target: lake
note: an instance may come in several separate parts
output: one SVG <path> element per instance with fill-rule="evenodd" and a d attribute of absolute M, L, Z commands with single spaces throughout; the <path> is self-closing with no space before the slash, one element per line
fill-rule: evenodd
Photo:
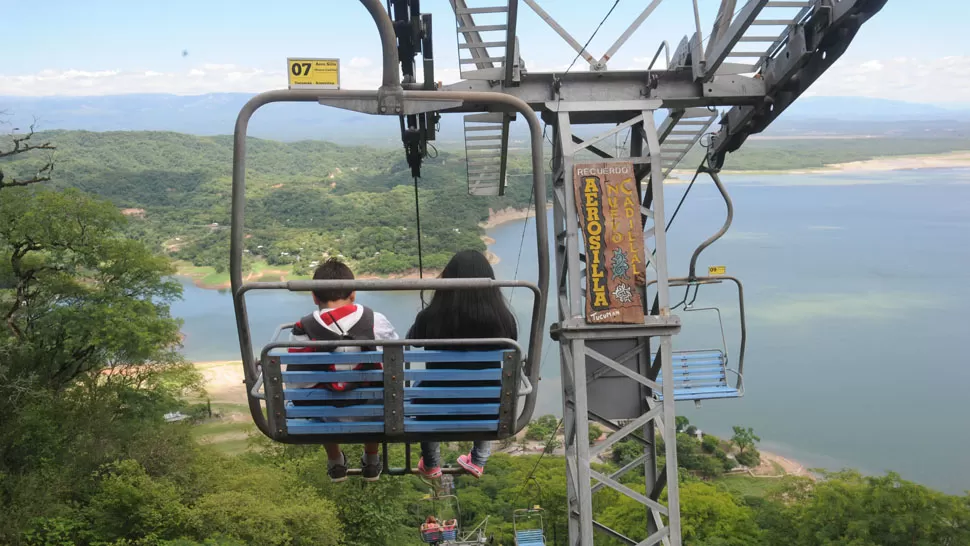
<path fill-rule="evenodd" d="M 970 380 L 970 288 L 970 168 L 868 173 L 809 175 L 724 175 L 735 206 L 735 220 L 728 234 L 702 254 L 698 266 L 722 265 L 745 284 L 748 332 L 745 372 L 746 395 L 741 400 L 707 401 L 699 408 L 682 402 L 677 409 L 703 430 L 729 437 L 732 425 L 752 426 L 763 439 L 762 447 L 814 467 L 834 469 L 849 467 L 873 474 L 895 469 L 906 478 L 955 494 L 970 489 L 970 431 L 966 401 Z M 186 280 L 184 300 L 173 305 L 173 313 L 185 321 L 184 355 L 195 361 L 239 359 L 231 301 L 228 291 L 201 290 Z M 692 249 L 720 226 L 724 216 L 724 205 L 710 181 L 700 180 L 667 234 L 671 275 L 685 276 Z M 517 221 L 488 230 L 497 242 L 489 248 L 502 259 L 495 267 L 498 278 L 519 278 L 533 281 L 536 274 L 533 224 Z M 252 293 L 247 300 L 256 340 L 263 343 L 278 323 L 291 322 L 314 308 L 308 294 Z M 361 294 L 358 300 L 387 315 L 403 336 L 420 306 L 417 293 Z M 683 332 L 675 338 L 675 349 L 705 349 L 721 347 L 717 323 L 701 313 L 685 313 Z M 737 359 L 737 297 L 725 286 L 703 288 L 696 304 L 721 307 L 731 356 Z M 558 354 L 546 338 L 538 412 L 561 414 Z M 528 292 L 520 289 L 513 294 L 513 305 L 523 324 L 532 308 Z M 672 211 L 687 185 L 667 184 L 667 211 Z M 671 292 L 672 301 L 680 301 L 683 292 Z M 556 316 L 551 298 L 547 318 Z M 521 262 L 517 260 L 525 227 Z"/>

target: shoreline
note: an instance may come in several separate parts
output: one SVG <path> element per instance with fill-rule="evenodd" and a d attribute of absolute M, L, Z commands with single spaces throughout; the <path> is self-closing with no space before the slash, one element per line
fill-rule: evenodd
<path fill-rule="evenodd" d="M 212 403 L 233 404 L 244 406 L 247 402 L 245 390 L 241 385 L 243 374 L 240 360 L 193 361 L 193 365 L 203 376 L 207 393 Z M 742 474 L 765 479 L 776 479 L 788 476 L 795 476 L 808 478 L 814 481 L 818 479 L 806 466 L 794 459 L 782 456 L 772 452 L 759 449 L 762 459 L 761 465 L 752 469 L 732 472 L 736 474 Z M 775 474 L 774 462 L 783 469 L 784 474 L 780 475 Z M 494 450 L 499 451 L 497 444 Z"/>
<path fill-rule="evenodd" d="M 734 175 L 753 174 L 799 175 L 810 174 L 861 174 L 908 170 L 970 168 L 970 151 L 955 151 L 940 154 L 886 156 L 849 162 L 827 164 L 821 168 L 811 168 L 776 170 L 723 170 L 722 174 Z M 687 180 L 679 179 L 666 182 L 678 184 L 689 182 L 689 177 L 693 176 L 693 171 L 674 169 L 670 175 L 687 176 Z"/>
<path fill-rule="evenodd" d="M 821 168 L 778 170 L 723 170 L 722 175 L 809 175 L 862 174 L 909 170 L 970 168 L 970 151 L 957 151 L 941 154 L 887 156 L 849 162 L 828 164 Z M 488 219 L 478 224 L 482 229 L 489 230 L 505 224 L 530 218 L 535 215 L 535 208 L 519 208 L 507 207 L 502 209 L 489 209 Z M 202 282 L 207 275 L 191 272 L 193 266 L 177 271 L 176 276 L 191 279 L 197 288 L 215 290 L 228 290 L 232 284 L 227 280 L 216 283 Z M 250 272 L 244 280 L 251 281 L 267 276 L 278 275 L 279 282 L 303 278 L 279 269 L 266 269 L 259 272 Z M 363 280 L 396 279 L 415 280 L 421 278 L 416 268 L 402 272 L 386 275 L 368 274 L 357 277 Z M 674 169 L 664 184 L 680 185 L 689 183 L 693 171 Z M 499 263 L 501 259 L 490 250 L 486 250 L 486 255 L 492 265 Z M 485 233 L 481 238 L 487 247 L 494 245 L 496 240 Z M 424 277 L 437 277 L 441 271 L 437 269 L 429 269 L 424 271 Z M 546 209 L 552 209 L 552 203 L 547 203 Z"/>

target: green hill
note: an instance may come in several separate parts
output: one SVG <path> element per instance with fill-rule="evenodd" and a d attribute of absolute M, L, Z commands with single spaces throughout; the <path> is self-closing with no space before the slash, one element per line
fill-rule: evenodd
<path fill-rule="evenodd" d="M 346 256 L 364 273 L 392 273 L 418 267 L 413 182 L 401 151 L 341 146 L 319 140 L 288 143 L 251 139 L 248 146 L 247 255 L 274 265 L 294 265 L 298 274 L 325 254 Z M 131 234 L 196 266 L 211 266 L 220 272 L 226 269 L 230 214 L 232 143 L 230 136 L 202 137 L 166 132 L 110 132 L 58 131 L 35 136 L 37 140 L 49 140 L 57 146 L 54 187 L 73 187 L 109 199 L 129 214 Z M 478 224 L 488 217 L 489 208 L 526 207 L 532 187 L 520 178 L 504 198 L 467 197 L 463 157 L 443 152 L 426 160 L 420 180 L 424 259 L 425 268 L 439 268 L 458 250 L 468 248 L 485 249 Z M 42 158 L 36 157 L 9 166 L 11 172 L 25 171 Z"/>
<path fill-rule="evenodd" d="M 248 144 L 247 258 L 256 273 L 267 266 L 298 275 L 308 273 L 311 263 L 326 255 L 344 255 L 360 273 L 394 274 L 418 267 L 413 183 L 401 150 L 338 145 L 323 141 L 279 142 L 252 138 Z M 72 187 L 107 198 L 130 215 L 129 234 L 189 264 L 206 267 L 212 278 L 224 282 L 229 235 L 232 145 L 230 136 L 203 137 L 169 132 L 115 132 L 55 131 L 34 136 L 36 140 L 48 140 L 57 146 L 54 188 Z M 455 251 L 470 248 L 485 250 L 479 223 L 488 218 L 489 208 L 524 207 L 531 201 L 531 187 L 526 177 L 512 177 L 507 196 L 501 198 L 469 197 L 466 190 L 464 157 L 460 154 L 441 152 L 427 158 L 419 181 L 425 268 L 441 268 Z M 944 152 L 970 148 L 970 140 L 880 138 L 851 140 L 750 140 L 743 151 L 729 155 L 726 170 L 764 170 L 809 168 L 888 155 Z M 12 175 L 28 171 L 44 158 L 37 155 L 5 166 Z M 529 160 L 521 151 L 510 158 L 510 175 L 528 172 Z M 699 148 L 681 165 L 686 168 L 701 161 Z"/>

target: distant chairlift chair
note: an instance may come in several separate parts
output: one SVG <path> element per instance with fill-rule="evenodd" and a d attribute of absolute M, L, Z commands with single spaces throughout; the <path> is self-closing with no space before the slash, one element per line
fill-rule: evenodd
<path fill-rule="evenodd" d="M 701 277 L 696 276 L 696 266 L 700 253 L 726 233 L 733 218 L 733 204 L 717 173 L 702 164 L 698 171 L 709 175 L 724 200 L 726 207 L 726 217 L 723 225 L 716 233 L 701 243 L 694 251 L 690 261 L 688 277 L 682 278 L 670 278 L 668 287 L 686 286 L 684 299 L 671 310 L 683 305 L 686 312 L 707 311 L 716 311 L 721 335 L 721 349 L 671 352 L 675 401 L 692 400 L 698 405 L 702 400 L 736 398 L 744 395 L 743 370 L 746 341 L 746 329 L 743 286 L 739 279 L 725 275 L 712 275 Z M 740 341 L 737 370 L 729 368 L 729 360 L 723 321 L 719 309 L 712 307 L 694 308 L 694 302 L 702 285 L 720 284 L 726 281 L 733 282 L 737 288 L 739 309 Z M 662 400 L 662 393 L 654 392 L 655 399 Z M 658 374 L 656 381 L 662 384 L 662 374 Z M 658 281 L 649 281 L 648 286 Z M 691 297 L 691 287 L 694 291 Z"/>
<path fill-rule="evenodd" d="M 542 509 L 538 506 L 527 509 L 518 509 L 513 512 L 513 528 L 515 540 L 515 546 L 545 546 L 545 541 L 542 514 Z M 534 527 L 537 523 L 538 527 Z"/>

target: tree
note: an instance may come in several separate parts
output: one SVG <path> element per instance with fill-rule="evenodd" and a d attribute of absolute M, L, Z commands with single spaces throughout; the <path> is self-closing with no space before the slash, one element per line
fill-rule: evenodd
<path fill-rule="evenodd" d="M 71 190 L 60 192 L 5 187 L 0 198 L 0 278 L 8 289 L 0 290 L 0 315 L 4 322 L 0 340 L 0 349 L 8 354 L 6 376 L 32 379 L 53 389 L 63 389 L 84 375 L 112 368 L 129 368 L 154 362 L 174 362 L 180 360 L 174 350 L 179 341 L 179 322 L 169 315 L 167 304 L 182 293 L 179 283 L 166 277 L 174 272 L 166 258 L 153 255 L 143 244 L 123 237 L 124 217 L 110 204 Z"/>
<path fill-rule="evenodd" d="M 826 474 L 825 479 L 816 483 L 806 479 L 787 479 L 782 488 L 771 494 L 775 513 L 761 521 L 768 531 L 767 542 L 805 546 L 846 544 L 863 546 L 944 545 L 970 544 L 970 497 L 950 496 L 902 479 L 893 472 L 884 476 L 864 477 L 855 470 Z"/>
<path fill-rule="evenodd" d="M 676 432 L 683 432 L 690 424 L 689 420 L 687 417 L 680 415 L 675 416 Z"/>
<path fill-rule="evenodd" d="M 734 426 L 733 431 L 734 433 L 730 441 L 737 447 L 739 454 L 743 454 L 746 448 L 753 448 L 756 442 L 760 442 L 761 440 L 754 432 L 752 427 L 744 428 L 740 426 Z"/>
<path fill-rule="evenodd" d="M 589 440 L 589 444 L 592 445 L 602 436 L 603 430 L 598 426 L 594 424 L 590 423 L 588 432 Z"/>
<path fill-rule="evenodd" d="M 31 162 L 24 170 L 28 172 L 25 177 L 8 177 L 4 170 L 0 168 L 0 190 L 15 187 L 23 187 L 51 180 L 54 166 L 53 152 L 56 148 L 49 142 L 37 144 L 31 141 L 35 134 L 35 124 L 32 124 L 26 134 L 18 135 L 14 133 L 11 137 L 10 146 L 5 149 L 0 148 L 0 159 L 8 160 L 18 156 L 25 156 L 39 150 L 49 151 L 47 158 L 39 163 Z"/>

